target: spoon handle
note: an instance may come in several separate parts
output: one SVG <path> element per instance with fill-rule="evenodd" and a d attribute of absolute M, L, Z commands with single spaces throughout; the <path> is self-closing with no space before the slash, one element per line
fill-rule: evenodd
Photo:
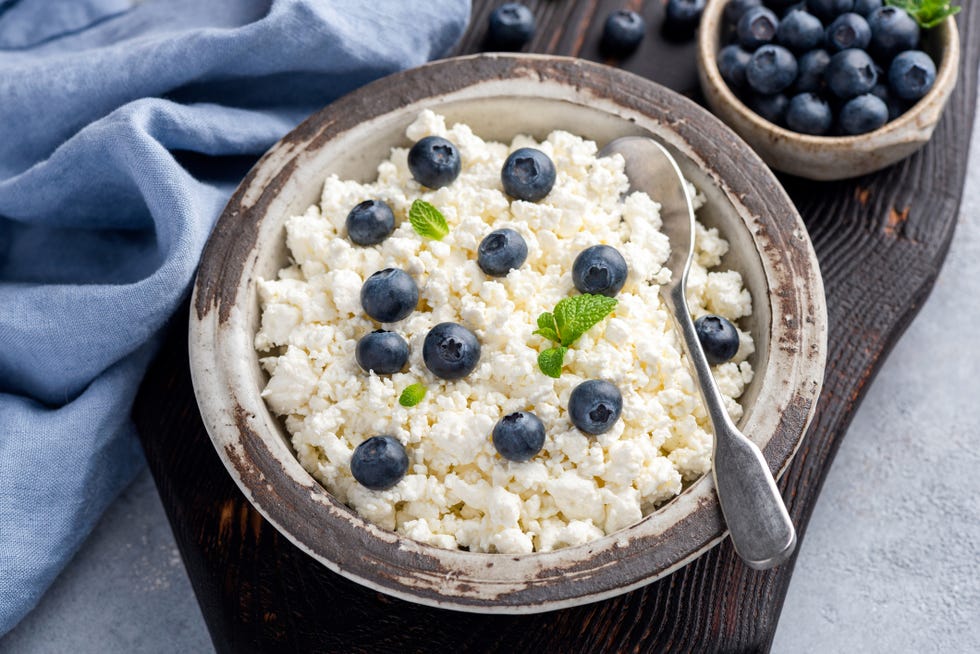
<path fill-rule="evenodd" d="M 683 284 L 679 284 L 670 290 L 670 301 L 688 353 L 694 366 L 701 393 L 714 431 L 713 472 L 719 500 L 736 552 L 752 568 L 761 570 L 772 567 L 786 560 L 792 553 L 796 544 L 795 530 L 765 459 L 758 447 L 739 431 L 729 416 L 696 333 L 684 295 Z"/>

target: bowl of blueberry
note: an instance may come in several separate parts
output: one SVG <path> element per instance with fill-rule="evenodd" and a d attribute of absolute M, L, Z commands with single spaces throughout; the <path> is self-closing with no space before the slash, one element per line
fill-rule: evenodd
<path fill-rule="evenodd" d="M 956 83 L 959 55 L 959 37 L 953 15 L 960 9 L 942 0 L 789 0 L 718 0 L 708 3 L 702 18 L 698 49 L 701 87 L 713 112 L 744 138 L 773 169 L 815 180 L 834 180 L 858 176 L 884 168 L 912 154 L 929 140 Z"/>

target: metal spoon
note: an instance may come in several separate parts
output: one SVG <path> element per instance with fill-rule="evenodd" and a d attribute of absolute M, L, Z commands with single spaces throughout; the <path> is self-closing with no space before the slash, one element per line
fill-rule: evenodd
<path fill-rule="evenodd" d="M 695 370 L 700 389 L 714 432 L 713 471 L 718 497 L 736 552 L 753 569 L 766 569 L 785 561 L 793 552 L 796 542 L 795 530 L 765 459 L 756 445 L 740 432 L 729 417 L 696 333 L 687 304 L 685 286 L 694 248 L 695 221 L 693 208 L 677 163 L 665 148 L 652 139 L 643 137 L 624 137 L 610 142 L 599 154 L 605 156 L 618 153 L 624 157 L 631 191 L 643 191 L 661 205 L 662 229 L 670 240 L 671 252 L 665 265 L 672 273 L 671 281 L 660 287 L 660 293 L 672 312 Z"/>

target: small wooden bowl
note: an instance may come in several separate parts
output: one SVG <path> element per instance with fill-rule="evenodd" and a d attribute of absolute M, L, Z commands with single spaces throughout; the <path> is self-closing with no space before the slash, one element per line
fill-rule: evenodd
<path fill-rule="evenodd" d="M 813 180 L 835 180 L 854 177 L 882 169 L 905 158 L 923 146 L 930 138 L 956 83 L 960 54 L 959 38 L 955 21 L 950 18 L 931 30 L 924 31 L 923 49 L 938 63 L 936 81 L 928 94 L 902 115 L 873 132 L 855 136 L 829 137 L 800 134 L 769 122 L 750 109 L 735 95 L 722 78 L 716 64 L 717 54 L 722 45 L 723 11 L 727 0 L 710 0 L 704 10 L 698 38 L 698 70 L 702 90 L 712 111 L 751 145 L 767 164 L 777 170 Z"/>
<path fill-rule="evenodd" d="M 283 221 L 319 200 L 327 174 L 368 181 L 393 146 L 406 146 L 405 129 L 424 108 L 435 109 L 452 122 L 465 122 L 484 138 L 507 141 L 520 132 L 542 138 L 555 129 L 565 129 L 604 144 L 622 135 L 654 135 L 672 151 L 686 175 L 708 198 L 698 217 L 707 225 L 717 227 L 732 246 L 721 266 L 740 271 L 753 300 L 753 314 L 741 324 L 752 333 L 757 348 L 751 359 L 757 373 L 742 398 L 746 411 L 739 426 L 760 446 L 775 475 L 785 468 L 801 442 L 820 390 L 826 353 L 826 308 L 818 265 L 803 223 L 781 185 L 749 147 L 709 113 L 683 97 L 643 78 L 590 62 L 557 57 L 490 55 L 443 60 L 379 80 L 333 103 L 288 134 L 259 161 L 230 200 L 205 249 L 195 286 L 189 338 L 192 377 L 202 417 L 219 455 L 247 498 L 292 542 L 332 570 L 369 587 L 418 603 L 470 611 L 524 613 L 568 607 L 620 594 L 664 576 L 707 551 L 726 534 L 711 475 L 696 480 L 678 496 L 634 525 L 586 544 L 555 551 L 516 556 L 438 549 L 369 523 L 336 500 L 298 462 L 281 421 L 271 414 L 260 394 L 267 381 L 253 346 L 260 315 L 256 279 L 273 277 L 288 260 Z"/>

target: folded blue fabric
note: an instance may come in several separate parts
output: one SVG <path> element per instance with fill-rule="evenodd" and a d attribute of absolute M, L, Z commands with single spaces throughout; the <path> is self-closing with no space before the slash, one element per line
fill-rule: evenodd
<path fill-rule="evenodd" d="M 470 15 L 468 0 L 0 0 L 0 636 L 28 612 L 78 547 L 109 502 L 134 476 L 144 460 L 129 417 L 132 400 L 165 323 L 186 296 L 208 232 L 248 164 L 312 111 L 369 80 L 445 54 L 461 34 Z"/>

